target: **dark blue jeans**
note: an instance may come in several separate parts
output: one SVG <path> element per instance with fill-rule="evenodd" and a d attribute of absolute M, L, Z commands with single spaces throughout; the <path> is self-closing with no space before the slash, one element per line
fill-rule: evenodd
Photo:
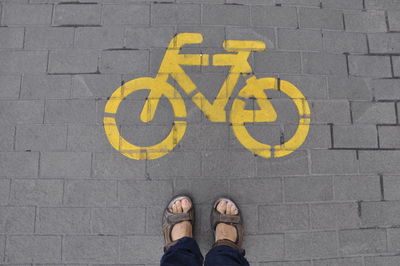
<path fill-rule="evenodd" d="M 184 237 L 184 238 L 178 240 L 178 242 L 167 250 L 161 259 L 160 266 L 202 266 L 204 260 L 198 245 L 193 238 Z M 207 266 L 249 266 L 248 262 L 245 258 L 238 250 L 228 246 L 216 246 L 209 251 L 205 258 L 204 265 Z"/>

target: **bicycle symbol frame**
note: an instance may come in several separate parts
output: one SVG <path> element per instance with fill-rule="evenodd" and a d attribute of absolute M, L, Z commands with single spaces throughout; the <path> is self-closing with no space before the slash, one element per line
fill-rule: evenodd
<path fill-rule="evenodd" d="M 205 115 L 211 122 L 227 122 L 227 114 L 225 108 L 240 77 L 252 74 L 252 68 L 248 62 L 251 52 L 266 50 L 265 42 L 252 40 L 225 40 L 221 46 L 229 53 L 223 54 L 213 54 L 212 59 L 212 66 L 230 66 L 229 73 L 214 101 L 210 103 L 202 93 L 197 91 L 197 87 L 180 65 L 203 66 L 209 65 L 211 55 L 205 54 L 180 54 L 181 47 L 187 44 L 198 44 L 203 42 L 203 36 L 199 33 L 180 33 L 171 39 L 156 77 L 144 77 L 130 80 L 115 90 L 105 105 L 103 122 L 106 136 L 113 148 L 128 158 L 139 160 L 148 159 L 146 160 L 157 159 L 171 152 L 184 136 L 187 126 L 185 119 L 187 115 L 185 103 L 179 91 L 167 82 L 168 78 L 172 77 L 188 96 L 192 95 L 191 99 L 194 103 Z M 266 158 L 281 157 L 291 154 L 303 144 L 308 134 L 311 120 L 311 115 L 309 105 L 304 95 L 295 85 L 287 81 L 269 77 L 259 79 L 253 76 L 246 80 L 246 85 L 239 90 L 238 97 L 233 100 L 229 119 L 235 136 L 244 147 L 254 154 Z M 129 142 L 120 135 L 116 120 L 116 114 L 121 103 L 129 94 L 141 90 L 150 90 L 140 115 L 141 122 L 149 122 L 154 118 L 160 98 L 163 96 L 167 98 L 172 107 L 175 118 L 171 130 L 166 138 L 153 146 L 138 146 Z M 260 142 L 253 138 L 245 127 L 245 123 L 274 122 L 277 118 L 277 114 L 264 90 L 278 90 L 288 96 L 295 103 L 299 116 L 298 126 L 293 136 L 283 144 L 273 146 Z M 255 99 L 259 110 L 245 110 L 246 103 L 241 99 Z"/>

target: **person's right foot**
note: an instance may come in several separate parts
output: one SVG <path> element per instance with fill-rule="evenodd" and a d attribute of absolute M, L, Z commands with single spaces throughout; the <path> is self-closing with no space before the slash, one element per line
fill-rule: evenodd
<path fill-rule="evenodd" d="M 224 223 L 219 223 L 216 227 L 215 237 L 215 241 L 217 241 L 223 239 L 227 239 L 233 242 L 237 242 L 237 231 L 235 227 L 231 225 Z M 238 210 L 235 205 L 231 202 L 229 201 L 222 200 L 217 203 L 216 210 L 220 213 L 230 215 L 236 215 L 238 214 Z"/>

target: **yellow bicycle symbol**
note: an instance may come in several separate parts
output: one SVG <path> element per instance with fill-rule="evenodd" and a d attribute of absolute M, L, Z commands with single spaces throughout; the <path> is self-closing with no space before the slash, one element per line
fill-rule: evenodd
<path fill-rule="evenodd" d="M 145 77 L 132 80 L 115 90 L 105 106 L 104 127 L 107 138 L 113 147 L 122 154 L 127 157 L 138 160 L 147 159 L 156 159 L 166 155 L 182 140 L 188 124 L 181 120 L 187 116 L 185 103 L 177 89 L 167 82 L 168 78 L 172 77 L 188 95 L 192 95 L 191 99 L 195 104 L 206 116 L 211 122 L 227 122 L 227 117 L 225 109 L 236 84 L 241 75 L 245 76 L 253 72 L 248 59 L 252 51 L 263 51 L 266 47 L 265 43 L 260 41 L 249 41 L 229 40 L 223 41 L 223 48 L 230 53 L 212 55 L 212 66 L 231 66 L 229 73 L 220 90 L 214 102 L 210 103 L 201 92 L 196 91 L 197 87 L 180 65 L 209 65 L 209 54 L 180 54 L 181 47 L 187 44 L 202 44 L 203 38 L 201 33 L 179 33 L 170 42 L 160 66 L 158 73 L 155 78 Z M 246 84 L 238 94 L 239 98 L 234 99 L 229 119 L 234 133 L 239 142 L 252 153 L 265 158 L 286 156 L 300 147 L 306 139 L 310 124 L 310 110 L 307 100 L 298 88 L 290 82 L 269 77 L 258 79 L 253 76 L 246 80 Z M 141 122 L 150 122 L 154 117 L 159 101 L 162 96 L 167 98 L 172 107 L 175 118 L 172 128 L 167 137 L 157 144 L 150 146 L 138 146 L 129 142 L 121 136 L 115 118 L 121 103 L 127 96 L 138 90 L 150 90 L 140 116 Z M 277 114 L 264 90 L 278 90 L 286 94 L 296 105 L 299 116 L 298 128 L 292 137 L 283 144 L 272 146 L 258 141 L 251 136 L 246 128 L 244 123 L 267 122 L 273 122 L 277 120 Z M 241 99 L 255 99 L 260 109 L 256 110 L 245 110 L 246 103 Z"/>

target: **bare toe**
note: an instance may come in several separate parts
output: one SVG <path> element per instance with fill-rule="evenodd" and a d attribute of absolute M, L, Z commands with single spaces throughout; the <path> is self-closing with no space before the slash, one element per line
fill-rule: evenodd
<path fill-rule="evenodd" d="M 182 213 L 183 209 L 182 211 L 182 205 L 180 200 L 179 200 L 175 202 L 177 210 L 178 213 Z"/>
<path fill-rule="evenodd" d="M 184 200 L 183 198 L 181 202 L 182 206 L 183 212 L 186 213 L 190 210 L 191 205 L 188 199 L 184 198 Z"/>
<path fill-rule="evenodd" d="M 226 212 L 226 208 L 227 206 L 226 201 L 222 200 L 218 203 L 217 207 L 217 211 L 223 214 L 227 213 Z"/>
<path fill-rule="evenodd" d="M 173 213 L 177 213 L 177 211 L 178 213 L 176 204 L 175 202 L 172 206 L 172 211 Z"/>
<path fill-rule="evenodd" d="M 233 206 L 232 202 L 228 202 L 226 208 L 226 214 L 231 215 L 232 215 L 232 212 L 231 211 Z"/>

